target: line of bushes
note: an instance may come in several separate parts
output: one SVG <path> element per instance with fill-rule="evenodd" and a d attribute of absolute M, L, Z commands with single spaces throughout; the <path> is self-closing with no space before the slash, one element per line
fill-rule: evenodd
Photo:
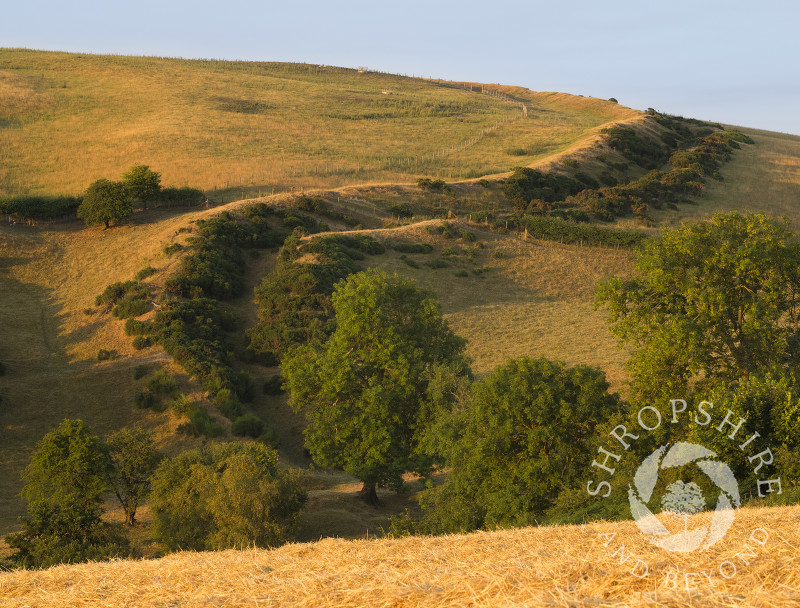
<path fill-rule="evenodd" d="M 333 324 L 331 296 L 335 282 L 363 269 L 357 262 L 366 256 L 385 253 L 385 245 L 367 235 L 330 235 L 307 242 L 301 241 L 303 231 L 296 230 L 285 242 L 278 259 L 275 271 L 265 277 L 255 291 L 260 321 L 248 331 L 248 351 L 253 359 L 267 365 L 275 365 L 290 346 L 322 340 L 332 332 Z M 313 263 L 306 263 L 309 253 L 313 258 Z"/>
<path fill-rule="evenodd" d="M 554 217 L 525 215 L 515 217 L 508 222 L 520 228 L 526 228 L 532 237 L 547 240 L 559 241 L 566 244 L 581 243 L 587 245 L 601 245 L 613 247 L 635 247 L 648 237 L 645 233 L 634 230 L 627 230 L 584 223 L 579 223 Z"/>
<path fill-rule="evenodd" d="M 65 196 L 31 195 L 29 196 L 17 196 L 0 199 L 0 214 L 14 217 L 18 219 L 28 219 L 44 221 L 60 219 L 68 216 L 77 217 L 77 210 L 82 201 L 82 197 Z"/>

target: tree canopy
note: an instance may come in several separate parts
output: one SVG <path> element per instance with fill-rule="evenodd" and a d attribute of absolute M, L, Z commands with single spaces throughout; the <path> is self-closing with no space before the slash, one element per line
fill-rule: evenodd
<path fill-rule="evenodd" d="M 189 450 L 161 463 L 153 476 L 151 498 L 156 536 L 172 549 L 214 550 L 252 546 L 267 547 L 275 546 L 290 539 L 300 510 L 308 497 L 301 485 L 296 471 L 279 469 L 277 452 L 261 443 L 221 443 L 208 448 Z"/>
<path fill-rule="evenodd" d="M 123 175 L 122 182 L 131 198 L 141 201 L 146 208 L 147 203 L 155 199 L 161 191 L 161 174 L 151 170 L 148 165 L 137 165 L 132 167 Z"/>
<path fill-rule="evenodd" d="M 90 185 L 84 195 L 83 200 L 77 211 L 78 218 L 85 220 L 86 225 L 104 224 L 107 229 L 112 221 L 116 222 L 130 216 L 133 211 L 132 201 L 124 185 L 120 182 L 113 182 L 106 179 L 99 179 Z"/>
<path fill-rule="evenodd" d="M 515 525 L 533 525 L 553 505 L 561 492 L 580 486 L 596 450 L 593 445 L 600 435 L 599 428 L 621 410 L 618 395 L 608 393 L 609 386 L 602 371 L 583 365 L 570 368 L 559 362 L 521 357 L 497 367 L 488 377 L 473 384 L 470 393 L 450 415 L 450 433 L 439 438 L 445 452 L 445 467 L 452 470 L 446 483 L 427 492 L 421 501 L 426 511 L 423 527 L 429 532 L 464 532 L 480 528 Z"/>
<path fill-rule="evenodd" d="M 290 393 L 290 403 L 295 410 L 306 412 L 309 424 L 305 432 L 306 446 L 320 466 L 342 469 L 363 481 L 362 495 L 367 501 L 376 502 L 375 487 L 400 488 L 403 474 L 408 471 L 426 472 L 432 463 L 421 447 L 423 436 L 434 415 L 426 390 L 438 366 L 453 366 L 463 375 L 469 375 L 468 363 L 464 355 L 465 341 L 453 333 L 442 317 L 434 292 L 417 288 L 411 280 L 396 275 L 390 277 L 380 271 L 359 272 L 338 283 L 332 298 L 337 328 L 323 345 L 298 347 L 283 359 L 283 370 Z"/>
<path fill-rule="evenodd" d="M 109 462 L 106 448 L 81 420 L 64 420 L 58 428 L 44 436 L 23 476 L 27 483 L 21 495 L 28 500 L 28 514 L 20 519 L 23 528 L 21 532 L 5 537 L 9 545 L 17 550 L 10 558 L 11 563 L 19 566 L 41 568 L 60 563 L 70 563 L 124 556 L 128 553 L 127 541 L 114 526 L 101 521 L 103 496 L 109 471 Z"/>
<path fill-rule="evenodd" d="M 734 381 L 753 373 L 796 367 L 800 353 L 800 244 L 786 223 L 758 215 L 742 215 L 734 213 L 714 215 L 713 220 L 665 230 L 660 237 L 647 242 L 641 250 L 637 264 L 638 276 L 628 279 L 612 278 L 598 285 L 597 304 L 608 306 L 609 320 L 616 335 L 634 349 L 630 365 L 634 393 L 643 398 L 685 394 L 691 381 L 706 379 Z"/>

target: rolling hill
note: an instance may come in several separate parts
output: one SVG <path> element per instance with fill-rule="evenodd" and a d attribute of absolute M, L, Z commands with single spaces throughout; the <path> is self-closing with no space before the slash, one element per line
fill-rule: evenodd
<path fill-rule="evenodd" d="M 600 138 L 602 128 L 621 124 L 642 132 L 658 132 L 644 114 L 607 101 L 505 86 L 446 82 L 322 66 L 81 55 L 0 48 L 0 195 L 78 193 L 98 177 L 116 178 L 131 165 L 144 162 L 163 174 L 163 183 L 204 187 L 213 205 L 203 209 L 151 209 L 110 230 L 69 222 L 29 225 L 0 222 L 0 357 L 8 372 L 0 378 L 0 533 L 11 532 L 23 511 L 20 474 L 40 438 L 66 417 L 83 418 L 102 436 L 135 421 L 155 431 L 161 451 L 169 455 L 206 441 L 177 433 L 179 415 L 134 408 L 133 397 L 143 384 L 133 376 L 137 366 L 164 367 L 176 376 L 184 393 L 202 401 L 204 391 L 158 347 L 134 350 L 120 320 L 94 306 L 94 298 L 110 283 L 127 280 L 147 265 L 158 271 L 147 282 L 159 288 L 181 260 L 164 246 L 185 241 L 192 222 L 259 201 L 277 209 L 297 201 L 298 190 L 317 196 L 361 226 L 359 232 L 382 240 L 431 244 L 432 253 L 413 256 L 416 268 L 394 251 L 365 260 L 366 265 L 407 275 L 438 293 L 445 315 L 456 332 L 466 338 L 475 373 L 481 376 L 506 359 L 526 354 L 594 365 L 605 370 L 616 391 L 623 387 L 625 358 L 592 301 L 595 283 L 605 276 L 632 272 L 631 250 L 538 240 L 516 231 L 493 230 L 471 214 L 508 208 L 501 182 L 518 165 L 559 172 L 604 170 L 599 154 L 622 161 Z M 352 555 L 353 560 L 335 566 L 360 572 L 395 550 L 408 569 L 385 594 L 371 583 L 341 591 L 343 602 L 398 600 L 413 603 L 431 591 L 431 606 L 469 602 L 487 605 L 505 596 L 540 605 L 603 601 L 622 606 L 632 592 L 645 604 L 659 600 L 651 586 L 614 587 L 615 566 L 580 562 L 574 571 L 532 569 L 526 556 L 501 580 L 488 575 L 489 563 L 464 563 L 439 579 L 423 574 L 420 551 L 441 560 L 454 551 L 477 552 L 485 541 L 495 547 L 550 546 L 563 532 L 581 540 L 589 528 L 513 531 L 443 539 L 401 539 L 372 544 L 325 541 L 264 552 L 173 556 L 158 564 L 128 562 L 57 569 L 41 575 L 21 573 L 0 576 L 0 597 L 16 606 L 50 592 L 65 605 L 128 601 L 125 589 L 111 585 L 91 597 L 63 582 L 80 570 L 97 590 L 122 567 L 131 575 L 155 580 L 153 567 L 186 570 L 181 586 L 201 579 L 186 564 L 192 560 L 216 568 L 253 567 L 238 581 L 259 588 L 254 596 L 312 604 L 324 578 L 308 579 L 288 570 L 274 581 L 257 579 L 301 556 L 323 560 Z M 652 211 L 648 227 L 630 217 L 615 220 L 616 226 L 654 233 L 661 227 L 731 209 L 784 215 L 800 230 L 800 137 L 743 129 L 755 142 L 740 149 L 694 202 Z M 285 398 L 259 394 L 251 407 L 279 434 L 281 459 L 304 470 L 311 495 L 298 538 L 307 542 L 328 535 L 351 538 L 380 533 L 391 515 L 412 503 L 412 495 L 382 495 L 385 507 L 375 511 L 356 500 L 356 481 L 341 473 L 311 470 L 302 449 L 302 420 L 288 409 Z M 723 605 L 766 576 L 774 599 L 798 581 L 776 574 L 787 562 L 786 545 L 782 545 L 755 571 L 714 591 L 709 605 Z M 245 295 L 224 305 L 242 321 L 232 339 L 242 342 L 244 329 L 257 321 L 252 289 L 275 264 L 274 252 L 248 260 Z M 795 510 L 752 511 L 751 518 L 774 518 L 784 542 L 796 544 Z M 239 606 L 235 592 L 211 586 L 183 592 L 182 605 L 197 605 L 218 595 Z M 456 244 L 431 230 L 445 219 L 475 234 L 475 244 Z M 418 177 L 445 178 L 450 193 L 433 192 L 415 184 Z M 241 362 L 260 384 L 278 370 Z M 458 584 L 470 570 L 482 580 L 471 589 Z M 396 218 L 397 204 L 410 204 L 414 217 Z M 155 583 L 146 591 L 153 602 L 165 591 Z M 100 349 L 116 352 L 115 360 L 98 361 Z M 515 583 L 538 572 L 534 588 Z M 322 217 L 335 232 L 351 226 Z M 447 262 L 444 269 L 424 265 L 433 258 Z M 291 595 L 305 580 L 309 596 Z M 633 166 L 629 178 L 645 172 Z"/>

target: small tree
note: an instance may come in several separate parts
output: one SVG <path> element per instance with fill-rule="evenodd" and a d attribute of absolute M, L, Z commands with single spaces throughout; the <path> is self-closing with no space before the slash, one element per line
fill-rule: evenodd
<path fill-rule="evenodd" d="M 279 469 L 277 452 L 259 443 L 221 443 L 210 448 L 190 450 L 162 462 L 153 476 L 151 499 L 156 535 L 167 547 L 199 550 L 241 548 L 249 546 L 272 547 L 291 539 L 299 512 L 307 498 L 296 471 Z"/>
<path fill-rule="evenodd" d="M 305 411 L 309 422 L 305 433 L 306 445 L 317 463 L 323 466 L 342 469 L 363 481 L 362 497 L 370 503 L 377 503 L 376 486 L 400 489 L 403 473 L 408 471 L 428 472 L 431 461 L 421 448 L 424 432 L 433 417 L 427 387 L 437 366 L 452 365 L 463 375 L 470 374 L 464 354 L 465 341 L 454 334 L 442 317 L 440 308 L 433 292 L 417 288 L 411 280 L 378 272 L 360 272 L 338 283 L 332 298 L 336 319 L 336 330 L 322 347 L 307 346 L 296 349 L 284 358 L 282 365 L 293 409 Z"/>
<path fill-rule="evenodd" d="M 120 182 L 114 182 L 104 179 L 100 179 L 89 186 L 77 211 L 78 217 L 84 220 L 87 226 L 103 223 L 107 229 L 111 221 L 115 222 L 130 216 L 133 210 L 132 202 L 124 185 Z"/>
<path fill-rule="evenodd" d="M 140 201 L 143 205 L 147 210 L 147 203 L 157 198 L 161 190 L 161 174 L 153 171 L 146 165 L 137 165 L 130 168 L 123 176 L 122 181 L 131 199 Z"/>
<path fill-rule="evenodd" d="M 159 461 L 159 455 L 155 448 L 151 433 L 139 427 L 123 429 L 109 436 L 107 441 L 112 466 L 109 477 L 110 483 L 125 514 L 126 524 L 130 526 L 134 525 L 137 508 L 148 494 L 150 487 L 150 479 Z"/>
<path fill-rule="evenodd" d="M 18 549 L 10 558 L 11 563 L 25 567 L 45 567 L 58 563 L 71 563 L 93 559 L 108 558 L 127 554 L 127 542 L 113 525 L 102 522 L 102 505 L 105 483 L 109 470 L 109 461 L 105 447 L 81 420 L 65 420 L 56 430 L 44 436 L 23 476 L 27 483 L 21 494 L 28 500 L 28 516 L 21 518 L 22 532 L 5 537 L 10 547 Z"/>

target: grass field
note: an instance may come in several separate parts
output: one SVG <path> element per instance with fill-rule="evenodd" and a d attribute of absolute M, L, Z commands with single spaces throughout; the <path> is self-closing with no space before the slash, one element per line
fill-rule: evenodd
<path fill-rule="evenodd" d="M 280 64 L 83 55 L 0 48 L 0 195 L 24 193 L 79 193 L 100 176 L 115 179 L 133 164 L 146 164 L 163 173 L 164 184 L 226 190 L 215 198 L 264 193 L 296 187 L 329 187 L 372 181 L 407 181 L 418 175 L 470 177 L 505 171 L 514 166 L 530 163 L 571 146 L 592 129 L 608 121 L 636 117 L 639 113 L 607 101 L 508 88 L 529 107 L 526 119 L 520 105 L 480 92 L 481 85 L 454 84 L 347 69 L 300 64 Z"/>
<path fill-rule="evenodd" d="M 633 522 L 597 523 L 580 526 L 526 528 L 457 536 L 404 538 L 350 541 L 332 538 L 313 543 L 287 545 L 271 551 L 251 549 L 204 553 L 177 553 L 161 559 L 61 566 L 42 571 L 20 571 L 0 575 L 0 599 L 6 608 L 46 605 L 51 608 L 113 606 L 178 606 L 189 608 L 213 605 L 222 608 L 245 606 L 431 606 L 631 607 L 649 606 L 730 608 L 734 606 L 789 608 L 800 603 L 800 570 L 795 566 L 800 538 L 799 507 L 739 510 L 731 531 L 710 549 L 686 554 L 665 552 L 648 543 Z"/>

